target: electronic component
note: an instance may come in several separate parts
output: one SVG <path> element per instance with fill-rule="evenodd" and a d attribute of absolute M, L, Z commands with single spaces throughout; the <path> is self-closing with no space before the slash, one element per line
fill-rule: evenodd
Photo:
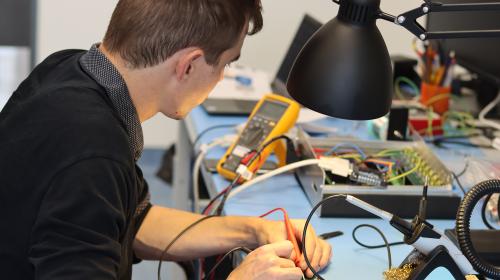
<path fill-rule="evenodd" d="M 423 141 L 410 142 L 396 141 L 367 141 L 337 138 L 311 138 L 304 132 L 299 130 L 296 145 L 301 156 L 301 160 L 317 158 L 322 155 L 331 156 L 337 158 L 337 163 L 327 167 L 317 166 L 305 166 L 297 170 L 297 178 L 308 198 L 313 204 L 328 196 L 336 194 L 352 194 L 376 206 L 384 208 L 402 217 L 408 218 L 413 217 L 418 205 L 425 179 L 429 180 L 429 198 L 428 217 L 435 219 L 443 219 L 454 218 L 461 198 L 452 191 L 452 174 L 434 154 Z M 367 213 L 340 200 L 321 206 L 320 216 L 349 217 L 371 217 Z M 364 183 L 353 180 L 356 176 L 351 176 L 356 166 L 358 170 L 370 172 L 370 180 Z M 352 166 L 346 167 L 348 161 Z M 377 179 L 374 174 L 381 176 Z"/>
<path fill-rule="evenodd" d="M 363 171 L 362 171 L 357 168 L 356 167 L 350 175 L 349 174 L 349 178 L 353 181 L 363 185 L 374 186 L 384 186 L 385 184 L 384 178 L 379 174 L 373 172 Z"/>
<path fill-rule="evenodd" d="M 338 152 L 332 155 L 330 151 L 322 154 L 322 151 L 328 150 L 323 143 L 316 145 L 314 157 L 321 156 L 335 156 L 327 168 L 332 175 L 336 175 L 348 178 L 354 183 L 371 186 L 382 186 L 388 184 L 395 186 L 420 186 L 424 184 L 424 178 L 429 178 L 430 182 L 432 186 L 443 186 L 449 184 L 449 173 L 433 164 L 434 159 L 423 144 L 414 147 L 410 144 L 392 145 L 393 142 L 357 141 L 349 143 L 336 143 L 334 147 L 347 147 L 347 149 L 332 148 Z M 376 143 L 379 144 L 387 143 L 386 148 L 371 146 Z M 335 183 L 350 183 L 343 180 Z M 329 182 L 328 177 L 325 182 Z M 335 177 L 330 179 L 335 181 Z M 361 149 L 359 145 L 364 146 Z M 368 151 L 368 153 L 362 151 Z"/>
<path fill-rule="evenodd" d="M 268 141 L 287 132 L 295 123 L 298 117 L 300 108 L 299 104 L 292 100 L 284 97 L 273 94 L 268 94 L 261 99 L 255 107 L 246 124 L 235 143 L 228 149 L 226 153 L 219 161 L 217 167 L 217 171 L 224 177 L 231 180 L 237 176 L 236 173 L 242 161 L 245 157 L 258 150 L 264 144 Z M 246 168 L 251 171 L 259 168 L 262 163 L 264 163 L 269 154 L 274 151 L 277 155 L 279 161 L 279 165 L 285 164 L 286 148 L 282 143 L 277 142 L 269 145 L 261 152 L 257 159 Z"/>
<path fill-rule="evenodd" d="M 381 186 L 385 185 L 384 179 L 380 174 L 373 172 L 361 170 L 347 159 L 339 158 L 330 158 L 327 162 L 318 164 L 321 168 L 329 170 L 332 174 L 343 177 L 348 178 L 354 182 L 358 183 L 362 185 L 375 186 Z M 325 163 L 329 166 L 324 166 Z"/>

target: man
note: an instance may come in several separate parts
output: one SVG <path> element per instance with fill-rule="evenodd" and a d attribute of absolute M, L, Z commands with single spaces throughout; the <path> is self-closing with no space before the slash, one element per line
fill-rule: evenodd
<path fill-rule="evenodd" d="M 14 93 L 0 115 L 0 169 L 1 175 L 0 196 L 0 270 L 4 279 L 130 279 L 133 259 L 159 259 L 165 246 L 182 230 L 203 216 L 151 205 L 146 183 L 139 168 L 135 164 L 142 151 L 142 133 L 140 124 L 159 112 L 178 120 L 204 100 L 223 75 L 225 66 L 239 57 L 245 35 L 258 32 L 262 26 L 261 5 L 259 0 L 119 0 L 102 44 L 96 44 L 88 51 L 67 50 L 53 54 L 38 66 Z M 185 260 L 219 254 L 241 245 L 256 249 L 230 274 L 229 279 L 300 279 L 304 270 L 306 276 L 312 276 L 301 256 L 298 267 L 294 266 L 291 242 L 286 241 L 284 224 L 251 217 L 217 217 L 202 222 L 190 230 L 169 249 L 165 260 Z M 309 228 L 310 234 L 306 245 L 312 265 L 318 269 L 325 268 L 331 256 L 331 248 L 326 242 L 316 237 L 313 230 Z M 297 238 L 301 238 L 303 221 L 293 221 Z"/>

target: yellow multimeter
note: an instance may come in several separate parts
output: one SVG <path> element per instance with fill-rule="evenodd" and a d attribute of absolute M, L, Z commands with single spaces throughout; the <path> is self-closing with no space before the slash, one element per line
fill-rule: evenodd
<path fill-rule="evenodd" d="M 300 109 L 300 105 L 296 102 L 285 97 L 274 94 L 267 94 L 259 101 L 253 110 L 243 130 L 236 141 L 229 148 L 217 164 L 217 172 L 227 179 L 232 180 L 237 176 L 236 172 L 242 159 L 252 151 L 256 151 L 263 145 L 270 140 L 285 133 L 294 126 L 299 114 Z M 286 159 L 286 148 L 282 141 L 278 141 L 267 146 L 261 153 L 258 160 L 253 161 L 248 168 L 250 170 L 255 170 L 263 163 L 270 153 L 274 151 L 278 159 L 278 166 L 284 166 Z"/>

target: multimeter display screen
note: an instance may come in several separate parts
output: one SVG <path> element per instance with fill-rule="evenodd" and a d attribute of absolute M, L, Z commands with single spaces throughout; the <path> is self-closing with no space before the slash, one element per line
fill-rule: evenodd
<path fill-rule="evenodd" d="M 269 101 L 265 101 L 259 109 L 257 113 L 257 115 L 258 115 L 267 119 L 277 121 L 282 117 L 288 106 L 284 103 Z"/>

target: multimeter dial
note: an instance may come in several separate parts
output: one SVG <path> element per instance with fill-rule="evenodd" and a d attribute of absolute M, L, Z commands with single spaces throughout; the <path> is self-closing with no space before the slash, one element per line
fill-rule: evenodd
<path fill-rule="evenodd" d="M 263 144 L 267 137 L 272 131 L 276 125 L 276 122 L 282 117 L 288 106 L 288 104 L 275 101 L 266 101 L 252 118 L 248 122 L 244 130 L 241 134 L 236 145 L 223 165 L 225 169 L 236 170 L 242 158 L 252 150 L 256 150 Z"/>

